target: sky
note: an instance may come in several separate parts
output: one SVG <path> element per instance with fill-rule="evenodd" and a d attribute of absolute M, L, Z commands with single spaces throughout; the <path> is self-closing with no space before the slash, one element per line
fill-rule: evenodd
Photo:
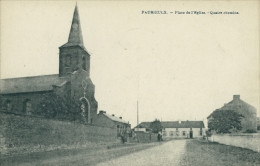
<path fill-rule="evenodd" d="M 91 55 L 90 76 L 96 88 L 95 98 L 98 102 L 99 110 L 104 110 L 116 116 L 121 116 L 135 126 L 137 122 L 137 100 L 139 104 L 139 122 L 151 121 L 157 118 L 164 121 L 181 120 L 204 120 L 211 112 L 232 100 L 234 94 L 240 94 L 241 99 L 257 108 L 259 115 L 259 1 L 181 1 L 144 1 L 138 2 L 122 1 L 77 1 L 78 6 L 84 42 L 86 49 Z M 67 42 L 76 1 L 1 1 L 1 37 L 0 54 L 1 59 L 0 78 L 7 78 L 54 74 L 58 73 L 58 63 L 59 47 Z M 238 11 L 240 14 L 228 15 L 221 14 L 215 15 L 210 14 L 202 15 L 173 14 L 176 11 Z M 158 14 L 142 14 L 142 12 L 150 10 L 174 12 L 166 15 Z"/>

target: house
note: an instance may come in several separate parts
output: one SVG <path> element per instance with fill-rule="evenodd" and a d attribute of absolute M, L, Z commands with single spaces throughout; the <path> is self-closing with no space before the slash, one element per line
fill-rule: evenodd
<path fill-rule="evenodd" d="M 97 110 L 98 104 L 94 97 L 95 91 L 95 86 L 90 77 L 90 55 L 84 46 L 82 33 L 77 5 L 75 6 L 68 42 L 60 47 L 59 48 L 59 73 L 57 74 L 28 77 L 4 79 L 0 79 L 0 110 L 4 112 L 11 112 L 21 114 L 25 114 L 30 116 L 39 114 L 39 106 L 47 107 L 48 105 L 42 103 L 46 98 L 51 100 L 51 96 L 55 95 L 59 97 L 68 99 L 69 103 L 74 100 L 77 104 L 77 108 L 71 109 L 72 115 L 77 115 L 78 113 L 86 123 L 93 123 L 97 116 Z M 42 99 L 44 95 L 45 99 Z"/>
<path fill-rule="evenodd" d="M 116 117 L 114 114 L 110 115 L 105 112 L 107 111 L 100 110 L 94 123 L 95 125 L 100 126 L 113 128 L 117 128 L 117 135 L 118 137 L 123 135 L 124 134 L 129 133 L 131 129 L 131 125 L 126 121 L 121 118 L 123 117 Z"/>
<path fill-rule="evenodd" d="M 203 137 L 205 134 L 205 127 L 203 121 L 169 121 L 167 122 L 162 122 L 163 130 L 163 135 L 164 137 L 173 138 L 194 138 Z"/>
<path fill-rule="evenodd" d="M 136 132 L 140 132 L 138 131 L 143 132 L 150 132 L 151 130 L 150 126 L 151 122 L 143 122 L 141 123 L 134 128 L 135 133 Z"/>
<path fill-rule="evenodd" d="M 240 99 L 240 95 L 234 95 L 233 98 L 233 100 L 226 104 L 223 104 L 225 105 L 217 110 L 232 110 L 244 116 L 241 121 L 241 124 L 242 128 L 241 132 L 252 131 L 256 131 L 257 129 L 257 125 L 256 108 L 251 105 Z M 207 118 L 208 122 L 209 122 L 213 119 L 212 114 L 210 114 Z"/>
<path fill-rule="evenodd" d="M 162 131 L 163 137 L 170 138 L 194 138 L 203 137 L 205 134 L 205 127 L 203 121 L 162 121 L 161 124 L 163 128 Z M 143 122 L 134 128 L 134 131 L 142 130 L 143 131 L 151 131 L 150 124 L 153 122 Z"/>

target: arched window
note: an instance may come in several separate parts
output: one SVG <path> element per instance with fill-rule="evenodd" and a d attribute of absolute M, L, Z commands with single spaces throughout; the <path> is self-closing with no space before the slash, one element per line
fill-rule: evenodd
<path fill-rule="evenodd" d="M 82 119 L 84 122 L 88 122 L 88 116 L 89 106 L 87 101 L 84 97 L 81 101 L 81 103 L 80 107 Z"/>
<path fill-rule="evenodd" d="M 25 99 L 23 105 L 24 111 L 27 115 L 31 115 L 32 113 L 32 107 L 31 100 L 29 99 Z"/>

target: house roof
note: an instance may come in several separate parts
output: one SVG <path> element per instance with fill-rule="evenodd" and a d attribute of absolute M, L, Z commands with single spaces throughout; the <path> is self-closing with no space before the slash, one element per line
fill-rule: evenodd
<path fill-rule="evenodd" d="M 113 121 L 119 122 L 123 123 L 128 124 L 128 122 L 124 120 L 114 116 L 104 113 L 102 114 L 107 117 Z"/>
<path fill-rule="evenodd" d="M 165 128 L 203 128 L 205 127 L 203 121 L 181 121 L 181 123 L 178 122 L 180 121 L 165 121 L 167 122 L 162 122 L 162 126 Z"/>
<path fill-rule="evenodd" d="M 161 123 L 164 128 L 203 128 L 205 127 L 203 121 L 181 121 L 181 123 L 178 122 L 180 121 L 162 121 Z M 150 128 L 150 124 L 153 122 L 143 122 L 141 123 L 137 126 L 134 128 Z"/>
<path fill-rule="evenodd" d="M 22 77 L 18 78 L 2 79 L 0 81 L 0 94 L 5 94 L 20 93 L 29 92 L 48 91 L 53 90 L 53 85 L 58 85 L 62 84 L 66 81 L 64 77 L 59 77 L 58 73 L 53 75 L 34 76 L 32 77 Z"/>
<path fill-rule="evenodd" d="M 235 111 L 240 109 L 241 111 L 241 109 L 251 111 L 253 110 L 256 111 L 256 108 L 253 106 L 240 99 L 240 96 L 238 95 L 234 95 L 233 98 L 234 99 L 220 108 L 216 110 L 233 110 Z M 212 115 L 212 114 L 214 111 L 206 118 L 209 119 Z M 247 109 L 244 108 L 249 108 L 249 110 Z"/>
<path fill-rule="evenodd" d="M 142 122 L 135 127 L 136 128 L 150 128 L 150 126 L 151 122 Z"/>

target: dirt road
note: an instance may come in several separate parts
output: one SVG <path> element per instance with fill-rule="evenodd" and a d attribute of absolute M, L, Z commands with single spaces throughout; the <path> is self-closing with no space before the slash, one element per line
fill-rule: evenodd
<path fill-rule="evenodd" d="M 173 166 L 178 165 L 180 161 L 182 156 L 185 152 L 185 150 L 186 140 L 175 140 L 166 143 L 159 146 L 157 146 L 138 152 L 123 156 L 122 157 L 107 161 L 98 164 L 98 166 L 137 166 L 135 165 L 141 166 L 160 165 L 169 166 Z"/>

